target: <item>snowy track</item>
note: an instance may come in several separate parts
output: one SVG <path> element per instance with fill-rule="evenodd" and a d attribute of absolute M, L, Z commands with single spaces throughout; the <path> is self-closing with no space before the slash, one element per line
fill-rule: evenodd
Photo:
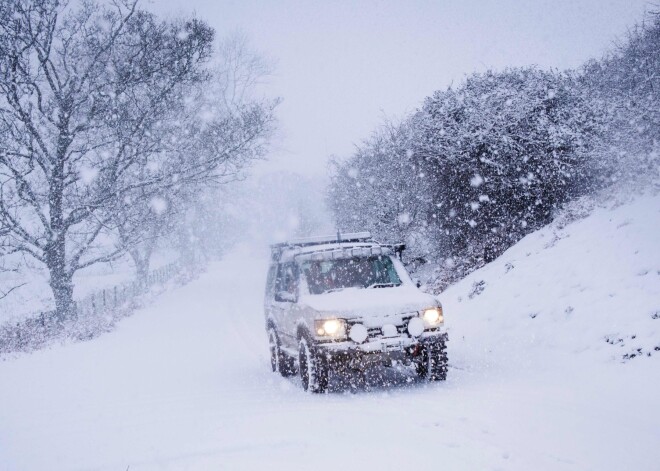
<path fill-rule="evenodd" d="M 116 331 L 89 342 L 59 347 L 0 363 L 0 470 L 145 470 L 410 469 L 488 469 L 553 470 L 658 469 L 660 435 L 657 406 L 657 379 L 643 374 L 644 363 L 620 365 L 609 362 L 588 366 L 569 358 L 534 366 L 507 367 L 473 336 L 463 340 L 465 334 L 454 302 L 446 305 L 447 317 L 454 316 L 449 353 L 452 366 L 447 383 L 407 384 L 403 375 L 394 376 L 398 385 L 388 389 L 375 384 L 368 391 L 338 392 L 320 396 L 303 393 L 297 380 L 285 380 L 270 372 L 262 315 L 262 291 L 266 263 L 258 259 L 245 261 L 236 253 L 191 284 L 162 295 L 154 305 L 121 322 Z"/>

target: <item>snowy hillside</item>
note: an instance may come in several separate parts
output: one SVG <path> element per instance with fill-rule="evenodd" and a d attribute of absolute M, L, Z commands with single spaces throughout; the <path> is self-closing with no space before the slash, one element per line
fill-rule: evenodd
<path fill-rule="evenodd" d="M 0 362 L 0 470 L 207 470 L 379 469 L 454 470 L 653 470 L 660 464 L 660 410 L 657 406 L 657 392 L 660 387 L 659 345 L 660 271 L 660 197 L 643 197 L 620 206 L 596 209 L 592 215 L 562 227 L 560 223 L 529 235 L 491 264 L 441 294 L 450 331 L 450 371 L 446 382 L 422 384 L 403 371 L 389 373 L 387 386 L 373 377 L 369 388 L 353 392 L 334 389 L 328 395 L 304 394 L 297 379 L 285 379 L 271 373 L 261 304 L 267 261 L 263 253 L 238 249 L 193 282 L 164 294 L 156 303 L 120 323 L 116 330 L 92 341 L 62 346 Z"/>
<path fill-rule="evenodd" d="M 631 202 L 614 204 L 596 208 L 588 217 L 567 224 L 568 220 L 578 217 L 587 209 L 568 210 L 551 225 L 526 237 L 491 264 L 475 272 L 442 294 L 450 323 L 454 325 L 454 350 L 469 363 L 474 359 L 474 340 L 500 360 L 515 366 L 559 363 L 557 356 L 584 357 L 584 361 L 605 362 L 610 359 L 621 361 L 633 359 L 655 365 L 660 359 L 660 196 L 644 196 Z M 468 348 L 458 347 L 464 343 Z"/>

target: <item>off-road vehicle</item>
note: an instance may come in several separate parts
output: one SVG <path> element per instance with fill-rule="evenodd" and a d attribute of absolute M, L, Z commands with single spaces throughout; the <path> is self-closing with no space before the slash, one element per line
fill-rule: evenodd
<path fill-rule="evenodd" d="M 404 245 L 387 245 L 374 242 L 369 233 L 353 233 L 334 236 L 297 239 L 271 246 L 272 261 L 268 273 L 265 300 L 265 318 L 273 370 L 287 377 L 300 372 L 303 389 L 315 392 L 327 391 L 330 370 L 340 374 L 358 372 L 375 365 L 387 366 L 400 365 L 410 367 L 419 377 L 430 380 L 446 380 L 447 362 L 445 345 L 447 338 L 441 304 L 436 298 L 419 290 L 408 274 L 401 260 Z"/>

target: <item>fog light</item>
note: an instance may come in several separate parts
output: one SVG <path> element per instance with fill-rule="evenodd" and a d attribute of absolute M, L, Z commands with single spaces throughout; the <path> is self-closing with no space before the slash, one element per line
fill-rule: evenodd
<path fill-rule="evenodd" d="M 418 317 L 414 317 L 409 320 L 408 325 L 408 333 L 413 337 L 418 337 L 423 333 L 424 329 L 424 322 Z"/>
<path fill-rule="evenodd" d="M 368 330 L 364 325 L 360 324 L 356 324 L 351 327 L 349 334 L 350 339 L 357 343 L 363 343 L 368 337 Z"/>

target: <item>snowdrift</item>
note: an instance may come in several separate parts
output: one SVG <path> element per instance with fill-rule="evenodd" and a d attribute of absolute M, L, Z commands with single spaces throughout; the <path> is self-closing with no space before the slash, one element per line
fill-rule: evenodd
<path fill-rule="evenodd" d="M 483 361 L 480 349 L 489 352 L 488 360 L 515 367 L 557 363 L 560 356 L 582 357 L 586 361 L 604 362 L 610 360 L 652 362 L 657 372 L 660 358 L 660 195 L 645 195 L 632 200 L 598 205 L 582 201 L 566 209 L 554 223 L 527 236 L 497 259 L 446 290 L 441 296 L 454 343 L 449 357 L 462 365 Z"/>

